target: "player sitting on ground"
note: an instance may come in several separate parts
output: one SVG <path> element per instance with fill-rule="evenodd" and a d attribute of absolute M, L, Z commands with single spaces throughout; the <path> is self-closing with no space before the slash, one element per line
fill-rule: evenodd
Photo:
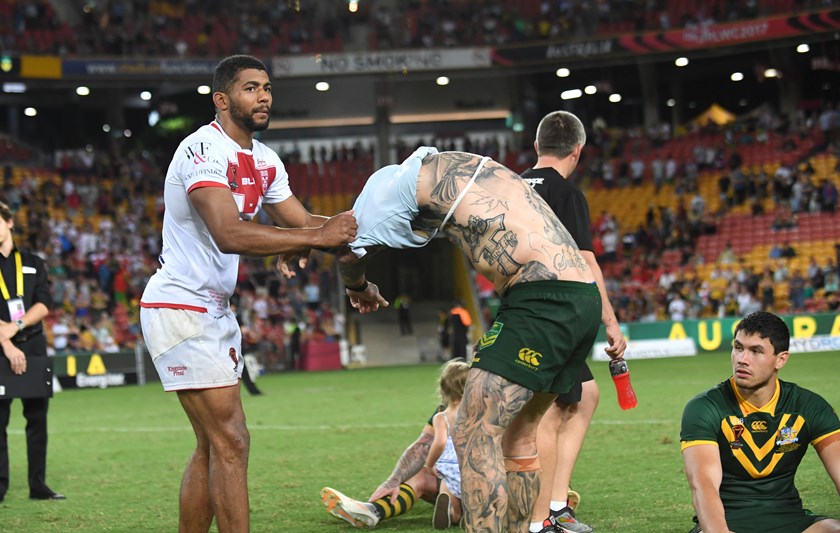
<path fill-rule="evenodd" d="M 439 385 L 443 404 L 438 408 L 417 440 L 403 454 L 390 477 L 372 495 L 369 502 L 363 502 L 353 499 L 328 486 L 321 490 L 322 501 L 329 513 L 359 528 L 375 527 L 380 521 L 404 514 L 412 508 L 418 497 L 436 504 L 433 522 L 436 528 L 443 528 L 460 519 L 460 474 L 450 439 L 446 439 L 447 421 L 450 425 L 454 422 L 455 410 L 461 399 L 469 365 L 462 360 L 452 360 L 442 367 Z"/>

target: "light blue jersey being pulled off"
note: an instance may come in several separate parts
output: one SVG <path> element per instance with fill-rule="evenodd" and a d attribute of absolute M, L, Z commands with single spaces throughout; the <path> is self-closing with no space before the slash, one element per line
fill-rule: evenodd
<path fill-rule="evenodd" d="M 393 248 L 416 248 L 423 247 L 434 237 L 434 233 L 415 232 L 412 227 L 412 222 L 419 213 L 417 198 L 417 181 L 421 165 L 426 156 L 438 153 L 437 149 L 430 147 L 420 147 L 400 165 L 388 165 L 371 175 L 353 206 L 354 214 L 358 223 L 357 238 L 349 246 L 359 258 L 366 254 L 365 246 L 383 245 Z"/>

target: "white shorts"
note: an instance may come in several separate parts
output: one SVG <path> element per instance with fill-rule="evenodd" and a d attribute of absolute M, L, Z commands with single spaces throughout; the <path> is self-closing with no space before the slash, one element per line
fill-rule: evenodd
<path fill-rule="evenodd" d="M 241 330 L 233 313 L 216 318 L 210 314 L 180 309 L 160 308 L 141 308 L 140 317 L 145 343 L 159 375 L 165 391 L 219 388 L 238 384 L 244 365 L 241 353 Z"/>

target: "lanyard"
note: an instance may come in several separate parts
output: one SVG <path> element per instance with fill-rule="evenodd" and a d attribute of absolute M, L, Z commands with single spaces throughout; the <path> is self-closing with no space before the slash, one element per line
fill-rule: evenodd
<path fill-rule="evenodd" d="M 17 297 L 23 297 L 24 291 L 22 265 L 21 254 L 16 249 L 15 254 L 16 277 Z M 5 301 L 9 301 L 10 297 L 8 289 L 1 271 L 0 272 L 0 291 Z"/>

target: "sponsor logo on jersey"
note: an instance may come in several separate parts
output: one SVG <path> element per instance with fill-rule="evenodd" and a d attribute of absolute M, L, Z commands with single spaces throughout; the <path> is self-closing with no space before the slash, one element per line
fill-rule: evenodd
<path fill-rule="evenodd" d="M 738 449 L 743 447 L 743 442 L 740 440 L 746 428 L 742 425 L 736 425 L 732 427 L 734 439 L 730 443 L 730 449 Z"/>
<path fill-rule="evenodd" d="M 494 322 L 490 329 L 485 333 L 479 341 L 479 350 L 485 348 L 494 344 L 503 327 L 504 324 L 499 322 Z"/>
<path fill-rule="evenodd" d="M 186 148 L 185 151 L 187 158 L 191 160 L 196 165 L 207 162 L 209 152 L 211 147 L 211 143 L 205 141 L 201 141 L 193 144 Z"/>
<path fill-rule="evenodd" d="M 204 175 L 210 175 L 216 172 L 213 168 L 200 168 L 197 170 L 188 174 L 186 179 L 191 180 L 196 177 Z"/>
<path fill-rule="evenodd" d="M 184 376 L 185 372 L 188 368 L 184 365 L 180 365 L 176 366 L 168 366 L 166 370 L 174 376 Z"/>
<path fill-rule="evenodd" d="M 794 428 L 785 426 L 780 428 L 777 436 L 775 453 L 786 453 L 798 449 L 800 445 L 798 437 L 797 438 L 798 433 Z"/>
<path fill-rule="evenodd" d="M 238 164 L 228 161 L 228 169 L 227 176 L 229 180 L 229 186 L 231 190 L 235 190 L 239 188 L 239 184 L 237 182 L 237 173 Z"/>
<path fill-rule="evenodd" d="M 229 350 L 229 355 L 234 364 L 234 372 L 236 371 L 238 366 L 239 360 L 236 349 L 232 346 Z"/>
<path fill-rule="evenodd" d="M 532 370 L 538 370 L 542 356 L 542 354 L 530 348 L 524 347 L 518 353 L 518 359 L 516 363 L 527 367 Z"/>
<path fill-rule="evenodd" d="M 750 429 L 751 427 L 751 432 L 756 433 L 763 433 L 768 431 L 767 422 L 763 420 L 758 420 L 751 422 Z"/>
<path fill-rule="evenodd" d="M 745 430 L 743 420 L 732 415 L 721 422 L 721 429 L 724 436 L 730 444 L 732 456 L 749 476 L 754 479 L 764 478 L 773 473 L 786 453 L 798 449 L 800 445 L 798 434 L 805 425 L 805 419 L 800 415 L 787 413 L 782 415 L 777 425 L 776 421 L 767 421 L 769 435 L 756 438 L 754 434 Z M 747 426 L 752 428 L 752 421 Z"/>
<path fill-rule="evenodd" d="M 524 178 L 525 181 L 532 187 L 536 186 L 537 185 L 542 185 L 544 181 L 544 178 Z"/>

